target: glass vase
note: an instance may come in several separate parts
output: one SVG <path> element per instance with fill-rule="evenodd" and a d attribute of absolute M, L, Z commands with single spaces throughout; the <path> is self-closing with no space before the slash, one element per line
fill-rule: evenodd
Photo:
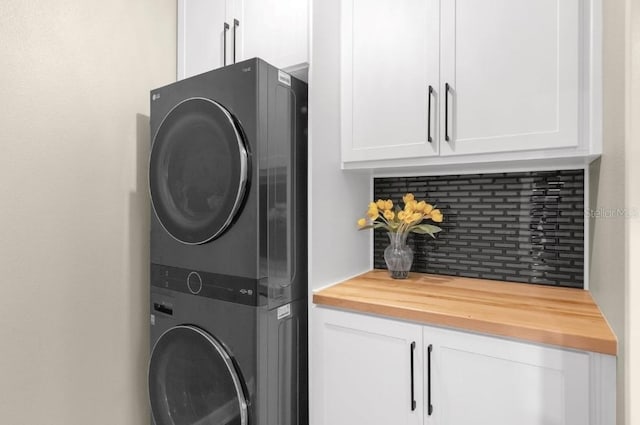
<path fill-rule="evenodd" d="M 384 257 L 390 276 L 395 279 L 403 279 L 407 278 L 412 265 L 413 257 L 413 251 L 406 243 L 408 232 L 389 232 L 388 235 L 390 240 L 390 244 L 384 251 Z"/>

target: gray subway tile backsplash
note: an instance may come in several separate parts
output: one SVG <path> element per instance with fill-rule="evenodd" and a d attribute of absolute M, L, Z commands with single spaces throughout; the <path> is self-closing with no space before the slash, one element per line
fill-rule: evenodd
<path fill-rule="evenodd" d="M 443 231 L 434 239 L 426 235 L 410 235 L 408 240 L 414 251 L 414 260 L 412 271 L 529 283 L 582 288 L 584 283 L 584 170 L 561 170 L 555 171 L 446 176 L 374 178 L 374 199 L 392 199 L 396 204 L 406 192 L 413 192 L 420 200 L 424 199 L 440 208 L 444 214 Z M 385 268 L 383 252 L 388 243 L 388 236 L 383 231 L 374 231 L 374 267 Z"/>

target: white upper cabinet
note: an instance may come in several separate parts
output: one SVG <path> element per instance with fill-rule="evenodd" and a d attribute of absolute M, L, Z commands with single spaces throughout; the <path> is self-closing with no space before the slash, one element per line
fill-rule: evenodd
<path fill-rule="evenodd" d="M 441 145 L 443 155 L 570 147 L 578 145 L 579 67 L 578 43 L 580 9 L 578 0 L 456 0 L 442 2 L 442 23 L 441 78 L 440 93 L 449 99 L 440 103 L 448 125 L 444 133 L 450 138 Z"/>
<path fill-rule="evenodd" d="M 229 26 L 227 16 L 227 0 L 178 0 L 178 51 L 177 66 L 178 80 L 195 75 L 223 66 L 228 59 L 225 54 L 229 44 Z"/>
<path fill-rule="evenodd" d="M 277 67 L 292 71 L 297 71 L 308 66 L 309 50 L 308 46 L 309 10 L 309 0 L 178 0 L 178 79 L 182 79 L 223 66 L 254 57 L 259 57 Z"/>
<path fill-rule="evenodd" d="M 242 28 L 242 57 L 246 59 L 254 57 L 260 57 L 278 68 L 294 70 L 308 65 L 309 59 L 309 0 L 244 0 L 244 22 Z"/>
<path fill-rule="evenodd" d="M 436 0 L 342 0 L 342 107 L 343 161 L 349 161 L 434 155 L 438 153 L 436 116 L 437 112 L 433 92 L 438 86 L 438 30 L 439 20 Z"/>
<path fill-rule="evenodd" d="M 341 73 L 342 158 L 344 168 L 365 168 L 476 163 L 502 161 L 559 158 L 583 158 L 600 154 L 599 113 L 600 94 L 598 0 L 396 0 L 342 0 Z"/>

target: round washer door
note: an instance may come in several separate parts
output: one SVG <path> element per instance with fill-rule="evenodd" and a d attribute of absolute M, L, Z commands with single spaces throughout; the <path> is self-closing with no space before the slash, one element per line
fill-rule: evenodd
<path fill-rule="evenodd" d="M 238 123 L 224 107 L 213 100 L 202 98 L 190 98 L 176 105 L 163 119 L 154 137 L 149 166 L 149 181 L 151 198 L 154 211 L 165 230 L 177 240 L 186 244 L 201 244 L 220 236 L 228 227 L 240 209 L 248 182 L 248 155 L 242 131 Z"/>
<path fill-rule="evenodd" d="M 156 425 L 244 425 L 248 424 L 247 405 L 239 375 L 230 356 L 221 344 L 209 334 L 197 327 L 185 325 L 171 328 L 160 337 L 152 350 L 148 377 L 149 393 L 152 415 Z"/>

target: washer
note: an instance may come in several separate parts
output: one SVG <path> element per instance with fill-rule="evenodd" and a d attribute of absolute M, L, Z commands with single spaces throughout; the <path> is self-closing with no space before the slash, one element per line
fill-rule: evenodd
<path fill-rule="evenodd" d="M 202 282 L 202 290 L 216 288 L 227 300 L 256 306 L 267 305 L 272 308 L 306 297 L 307 276 L 306 235 L 306 160 L 307 156 L 306 137 L 307 85 L 259 59 L 252 59 L 176 82 L 151 92 L 151 126 L 152 142 L 149 167 L 149 182 L 153 211 L 151 219 L 151 272 L 153 279 L 162 280 L 165 288 L 187 292 L 192 285 L 185 285 L 195 271 Z"/>
<path fill-rule="evenodd" d="M 153 425 L 300 425 L 308 423 L 306 344 L 306 304 L 303 299 L 272 310 L 262 307 L 255 307 L 154 287 L 151 291 L 151 355 L 148 373 L 148 385 Z"/>

